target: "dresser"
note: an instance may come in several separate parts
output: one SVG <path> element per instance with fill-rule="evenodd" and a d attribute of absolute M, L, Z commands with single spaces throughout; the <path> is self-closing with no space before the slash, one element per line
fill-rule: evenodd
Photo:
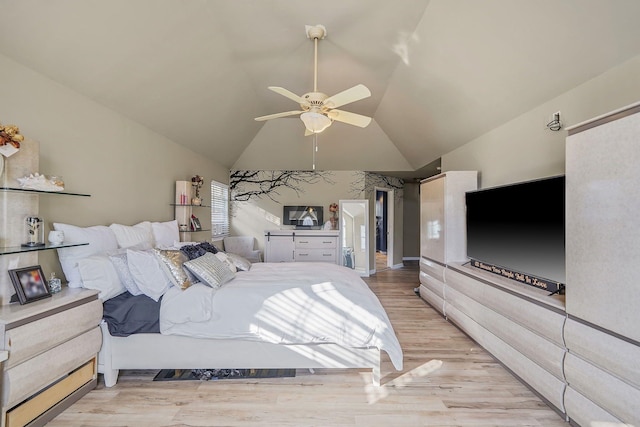
<path fill-rule="evenodd" d="M 267 230 L 264 235 L 265 241 L 265 262 L 327 262 L 336 264 L 340 264 L 340 258 L 339 231 L 335 230 Z"/>

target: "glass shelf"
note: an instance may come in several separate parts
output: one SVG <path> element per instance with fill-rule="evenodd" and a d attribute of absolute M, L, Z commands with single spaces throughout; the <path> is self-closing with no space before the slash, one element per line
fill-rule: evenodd
<path fill-rule="evenodd" d="M 0 191 L 16 192 L 20 192 L 40 194 L 51 194 L 70 195 L 75 196 L 90 197 L 90 194 L 85 194 L 68 192 L 62 191 L 49 191 L 41 190 L 27 189 L 12 187 L 0 187 Z"/>
<path fill-rule="evenodd" d="M 182 207 L 212 207 L 207 205 L 202 205 L 184 204 L 170 204 L 171 206 Z"/>
<path fill-rule="evenodd" d="M 43 246 L 29 247 L 18 246 L 8 247 L 0 247 L 0 255 L 5 255 L 21 253 L 39 251 L 55 249 L 72 247 L 88 245 L 90 243 L 75 243 L 51 244 L 47 244 Z"/>

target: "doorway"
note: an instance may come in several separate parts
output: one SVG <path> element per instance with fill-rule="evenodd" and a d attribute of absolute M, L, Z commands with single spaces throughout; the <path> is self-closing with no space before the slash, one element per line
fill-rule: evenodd
<path fill-rule="evenodd" d="M 392 226 L 393 196 L 393 191 L 388 189 L 376 188 L 375 215 L 375 260 L 376 272 L 390 268 L 393 264 L 392 254 L 393 240 Z"/>

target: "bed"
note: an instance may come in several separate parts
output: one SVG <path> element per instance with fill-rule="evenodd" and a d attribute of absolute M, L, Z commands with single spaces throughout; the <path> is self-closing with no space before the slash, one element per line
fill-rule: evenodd
<path fill-rule="evenodd" d="M 257 263 L 248 271 L 238 272 L 235 278 L 216 290 L 197 284 L 183 291 L 173 287 L 162 298 L 160 312 L 160 333 L 137 333 L 125 337 L 111 336 L 107 324 L 103 323 L 103 345 L 99 355 L 99 372 L 103 374 L 107 388 L 116 384 L 119 369 L 277 368 L 372 368 L 373 384 L 380 385 L 380 351 L 386 351 L 396 369 L 402 370 L 402 351 L 388 318 L 377 298 L 357 274 L 348 268 L 326 263 Z"/>
<path fill-rule="evenodd" d="M 372 369 L 373 384 L 380 385 L 381 352 L 386 352 L 397 371 L 402 369 L 402 350 L 385 311 L 376 296 L 352 269 L 328 263 L 250 263 L 240 257 L 228 255 L 205 243 L 186 245 L 172 240 L 178 228 L 175 222 L 83 227 L 55 223 L 53 228 L 63 230 L 67 242 L 90 242 L 88 246 L 61 249 L 57 252 L 70 287 L 79 286 L 99 290 L 105 307 L 102 327 L 103 344 L 98 356 L 98 372 L 103 373 L 106 387 L 115 386 L 121 369 L 192 369 L 361 368 Z"/>

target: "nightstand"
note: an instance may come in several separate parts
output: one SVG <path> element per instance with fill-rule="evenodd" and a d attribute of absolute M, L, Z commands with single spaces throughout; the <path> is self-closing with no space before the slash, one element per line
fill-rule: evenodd
<path fill-rule="evenodd" d="M 0 355 L 8 356 L 2 364 L 1 393 L 2 416 L 0 426 L 4 427 L 25 426 L 42 426 L 52 419 L 97 385 L 97 354 L 102 343 L 100 324 L 102 317 L 102 304 L 96 291 L 77 288 L 63 288 L 63 290 L 49 298 L 24 305 L 13 304 L 0 307 Z"/>

